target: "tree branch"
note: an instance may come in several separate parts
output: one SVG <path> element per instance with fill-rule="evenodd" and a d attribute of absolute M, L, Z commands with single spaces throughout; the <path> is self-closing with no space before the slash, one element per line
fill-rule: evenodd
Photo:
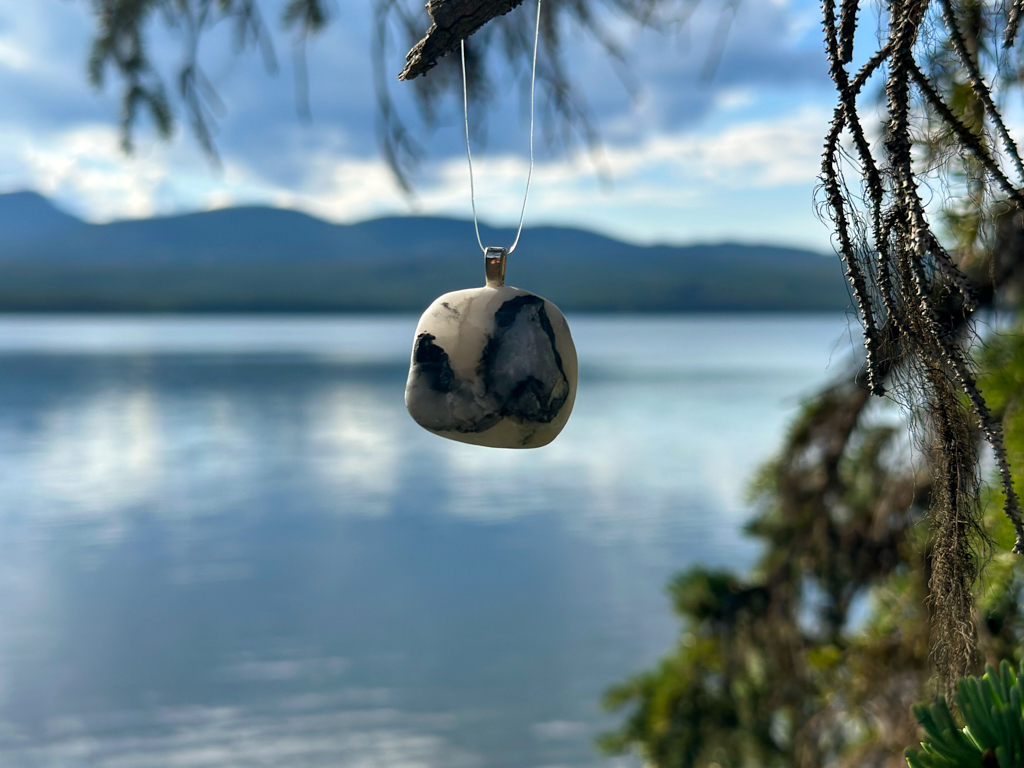
<path fill-rule="evenodd" d="M 432 23 L 425 37 L 409 51 L 405 68 L 398 76 L 398 80 L 411 80 L 427 72 L 437 64 L 437 60 L 456 49 L 457 45 L 495 17 L 506 14 L 521 4 L 524 0 L 428 0 L 426 7 Z"/>

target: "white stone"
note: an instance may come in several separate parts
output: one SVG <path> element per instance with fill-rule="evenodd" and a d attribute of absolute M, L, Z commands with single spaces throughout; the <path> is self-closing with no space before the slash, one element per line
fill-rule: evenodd
<path fill-rule="evenodd" d="M 456 291 L 441 296 L 424 312 L 417 326 L 405 399 L 409 414 L 424 428 L 443 437 L 477 445 L 508 448 L 533 448 L 549 444 L 564 427 L 574 404 L 577 382 L 577 355 L 565 318 L 554 304 L 530 292 L 508 286 L 491 284 L 485 287 Z"/>

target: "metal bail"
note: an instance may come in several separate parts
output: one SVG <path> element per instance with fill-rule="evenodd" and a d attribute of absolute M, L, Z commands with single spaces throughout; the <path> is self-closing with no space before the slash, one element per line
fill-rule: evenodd
<path fill-rule="evenodd" d="M 507 249 L 500 247 L 487 247 L 485 250 L 485 265 L 486 285 L 489 287 L 500 287 L 504 285 L 506 265 Z"/>

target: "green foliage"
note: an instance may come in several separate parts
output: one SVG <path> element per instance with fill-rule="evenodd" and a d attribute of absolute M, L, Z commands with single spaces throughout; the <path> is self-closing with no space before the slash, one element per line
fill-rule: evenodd
<path fill-rule="evenodd" d="M 608 753 L 621 753 L 638 744 L 645 762 L 655 766 L 688 766 L 714 763 L 724 767 L 745 765 L 751 761 L 761 766 L 785 765 L 786 724 L 780 719 L 773 725 L 771 718 L 764 718 L 765 698 L 771 696 L 768 671 L 776 667 L 751 636 L 729 638 L 725 630 L 743 617 L 760 613 L 765 608 L 763 590 L 748 588 L 730 573 L 696 568 L 677 576 L 668 588 L 678 613 L 690 618 L 689 630 L 682 635 L 676 652 L 652 671 L 609 690 L 604 704 L 615 710 L 636 702 L 624 728 L 601 738 L 600 745 Z"/>
<path fill-rule="evenodd" d="M 1011 466 L 1020 467 L 1024 461 L 1024 325 L 1019 325 L 1010 332 L 995 334 L 987 342 L 980 361 L 984 374 L 982 385 L 994 413 L 1003 419 L 1004 441 Z M 1018 485 L 1018 492 L 1024 490 L 1024 486 Z"/>
<path fill-rule="evenodd" d="M 928 485 L 897 460 L 901 432 L 887 423 L 871 423 L 861 415 L 867 396 L 851 382 L 850 388 L 838 387 L 809 402 L 791 430 L 780 456 L 762 471 L 753 490 L 759 513 L 748 528 L 766 547 L 754 574 L 744 579 L 727 572 L 695 568 L 673 579 L 668 591 L 684 626 L 678 646 L 657 668 L 610 691 L 605 704 L 614 709 L 630 708 L 623 727 L 601 740 L 607 752 L 637 751 L 651 767 L 665 768 L 821 765 L 844 757 L 871 743 L 872 722 L 851 704 L 908 712 L 911 701 L 899 697 L 904 688 L 919 692 L 927 675 L 927 623 L 916 523 L 924 508 L 920 491 Z M 872 589 L 876 609 L 867 627 L 855 636 L 846 631 L 854 598 Z M 904 742 L 886 745 L 891 752 L 902 749 Z M 909 740 L 913 729 L 897 728 Z"/>
<path fill-rule="evenodd" d="M 969 677 L 959 680 L 956 703 L 964 724 L 962 729 L 942 696 L 932 706 L 916 706 L 913 712 L 927 735 L 920 749 L 908 748 L 905 755 L 910 768 L 989 768 L 994 766 L 1008 768 L 1024 765 L 1024 663 L 1016 675 L 1008 662 L 1003 661 L 998 670 L 989 664 L 983 678 Z"/>
<path fill-rule="evenodd" d="M 637 752 L 652 768 L 744 768 L 755 765 L 794 768 L 899 768 L 906 745 L 917 741 L 919 727 L 911 711 L 917 701 L 934 696 L 942 686 L 934 675 L 931 646 L 933 610 L 928 588 L 934 549 L 926 521 L 934 478 L 911 455 L 906 425 L 895 423 L 893 411 L 874 406 L 852 376 L 812 398 L 796 418 L 778 454 L 756 477 L 751 498 L 757 512 L 746 530 L 764 546 L 759 561 L 748 575 L 694 568 L 673 580 L 668 590 L 682 625 L 679 642 L 657 667 L 611 691 L 605 704 L 626 714 L 621 727 L 601 740 L 606 752 Z M 1016 533 L 1002 511 L 1001 485 L 991 481 L 982 498 L 982 531 L 994 544 L 973 590 L 978 662 L 1024 661 L 1024 559 L 1010 552 Z M 977 353 L 979 384 L 1002 427 L 1017 487 L 1024 481 L 1024 324 L 989 333 Z M 1017 228 L 972 273 L 990 302 L 997 293 L 983 278 L 999 269 L 1017 277 L 1002 284 L 1016 297 L 1024 280 L 1024 242 Z M 960 711 L 972 718 L 986 709 L 987 696 L 1009 703 L 1013 684 L 989 675 L 988 688 L 967 690 Z M 952 722 L 940 709 L 929 714 L 940 734 Z M 989 744 L 983 726 L 969 726 L 981 746 Z M 919 768 L 958 768 L 957 763 L 919 763 Z M 992 768 L 976 748 L 972 765 Z M 1024 758 L 1001 766 L 1024 766 Z"/>
<path fill-rule="evenodd" d="M 683 624 L 678 644 L 656 668 L 611 690 L 605 704 L 626 713 L 622 726 L 600 744 L 610 753 L 637 752 L 654 768 L 744 768 L 750 766 L 898 768 L 906 744 L 917 741 L 918 725 L 911 712 L 914 704 L 939 689 L 931 666 L 928 585 L 932 548 L 926 518 L 932 477 L 907 459 L 907 432 L 884 413 L 870 410 L 862 390 L 852 383 L 833 387 L 805 405 L 778 455 L 756 478 L 752 498 L 759 511 L 747 528 L 765 547 L 755 570 L 747 576 L 696 568 L 677 576 L 668 587 L 674 609 Z M 1003 513 L 999 485 L 992 482 L 983 500 L 983 529 L 995 546 L 974 588 L 977 641 L 980 659 L 1024 661 L 1024 561 L 1010 552 L 1015 530 Z M 923 748 L 915 768 L 994 767 L 981 761 L 1019 702 L 1022 683 L 1006 668 L 979 681 L 961 683 L 959 708 L 969 728 L 963 734 L 943 702 L 916 714 L 936 734 L 935 743 L 976 744 L 968 748 L 974 763 L 935 762 Z M 978 356 L 980 385 L 1003 426 L 1018 485 L 1024 478 L 1024 324 L 989 335 Z M 852 603 L 867 605 L 853 624 Z M 1023 755 L 998 766 L 1024 767 Z"/>

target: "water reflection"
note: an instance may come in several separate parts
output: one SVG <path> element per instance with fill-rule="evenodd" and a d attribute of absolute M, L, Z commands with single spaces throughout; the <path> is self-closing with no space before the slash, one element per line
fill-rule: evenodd
<path fill-rule="evenodd" d="M 604 721 L 597 705 L 603 687 L 654 660 L 673 638 L 661 587 L 671 572 L 696 561 L 743 566 L 754 552 L 738 535 L 745 478 L 771 450 L 798 394 L 823 378 L 843 318 L 574 319 L 582 366 L 577 410 L 559 440 L 541 451 L 498 452 L 440 440 L 418 429 L 404 413 L 402 395 L 413 318 L 159 320 L 0 319 L 0 757 L 3 766 L 139 768 L 174 766 L 598 766 L 590 741 Z"/>
<path fill-rule="evenodd" d="M 333 387 L 309 404 L 310 429 L 307 437 L 310 466 L 317 472 L 327 492 L 346 496 L 350 503 L 345 505 L 345 513 L 374 517 L 385 517 L 390 513 L 391 501 L 399 481 L 401 450 L 405 421 L 393 398 L 387 398 L 380 388 L 367 384 L 344 383 Z"/>

